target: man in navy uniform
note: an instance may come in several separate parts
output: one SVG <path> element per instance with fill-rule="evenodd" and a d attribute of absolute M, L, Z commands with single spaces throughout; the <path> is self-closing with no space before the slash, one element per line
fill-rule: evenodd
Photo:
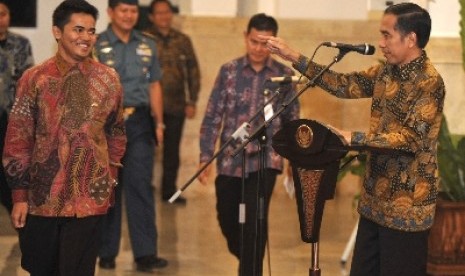
<path fill-rule="evenodd" d="M 126 131 L 128 140 L 126 152 L 122 162 L 123 167 L 120 173 L 120 184 L 116 188 L 115 204 L 107 216 L 103 231 L 102 246 L 99 254 L 100 258 L 99 267 L 112 270 L 115 266 L 115 259 L 118 254 L 121 234 L 121 196 L 124 189 L 130 239 L 134 257 L 138 271 L 150 272 L 155 268 L 161 268 L 167 266 L 167 260 L 158 257 L 157 246 L 157 235 L 154 197 L 151 184 L 156 142 L 162 143 L 164 126 L 163 119 L 162 91 L 160 86 L 161 72 L 154 40 L 134 29 L 138 19 L 139 13 L 137 0 L 109 0 L 108 15 L 112 22 L 105 31 L 100 34 L 96 44 L 95 55 L 100 62 L 114 68 L 120 76 L 124 94 L 123 103 L 126 122 Z"/>

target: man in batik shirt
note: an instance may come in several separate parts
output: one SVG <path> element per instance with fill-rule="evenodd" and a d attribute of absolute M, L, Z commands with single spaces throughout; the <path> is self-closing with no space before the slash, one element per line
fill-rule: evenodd
<path fill-rule="evenodd" d="M 150 7 L 149 19 L 154 24 L 147 31 L 154 37 L 158 51 L 158 55 L 162 69 L 162 77 L 161 84 L 163 88 L 163 115 L 165 126 L 163 152 L 163 170 L 161 186 L 162 198 L 165 202 L 177 191 L 176 184 L 179 166 L 180 166 L 180 146 L 185 118 L 192 119 L 196 113 L 196 104 L 200 87 L 200 70 L 191 40 L 187 35 L 177 30 L 172 27 L 173 15 L 173 7 L 168 0 L 152 0 Z M 182 197 L 178 197 L 174 203 L 185 203 L 186 199 Z"/>
<path fill-rule="evenodd" d="M 27 70 L 19 81 L 16 98 L 9 119 L 3 160 L 14 203 L 11 218 L 13 226 L 18 229 L 22 255 L 21 266 L 33 275 L 94 275 L 101 230 L 100 222 L 110 206 L 114 187 L 117 183 L 117 168 L 124 153 L 126 140 L 122 104 L 122 89 L 118 76 L 114 70 L 93 60 L 90 55 L 96 40 L 95 28 L 98 10 L 84 0 L 68 0 L 62 2 L 53 13 L 53 35 L 59 47 L 56 55 L 39 65 Z"/>
<path fill-rule="evenodd" d="M 379 46 L 386 59 L 385 63 L 376 65 L 364 71 L 346 74 L 340 74 L 330 71 L 326 72 L 318 79 L 317 84 L 335 96 L 342 98 L 372 98 L 370 126 L 368 133 L 337 130 L 349 144 L 368 148 L 366 172 L 358 208 L 360 219 L 350 274 L 354 276 L 381 275 L 425 276 L 429 230 L 433 224 L 438 188 L 437 142 L 443 112 L 445 89 L 443 80 L 427 56 L 424 48 L 428 42 L 431 28 L 431 19 L 427 11 L 413 3 L 402 3 L 387 7 L 381 21 Z M 292 62 L 295 68 L 311 78 L 323 69 L 321 65 L 311 62 L 297 51 L 290 49 L 281 38 L 271 37 L 263 37 L 271 51 Z"/>
<path fill-rule="evenodd" d="M 271 136 L 282 128 L 285 123 L 298 118 L 299 114 L 299 105 L 296 101 L 291 104 L 266 127 L 265 133 L 258 136 L 266 136 L 267 140 L 262 146 L 264 153 L 264 165 L 260 167 L 259 141 L 255 140 L 248 144 L 245 152 L 246 156 L 245 173 L 242 169 L 242 157 L 230 155 L 234 149 L 231 144 L 219 155 L 216 163 L 217 167 L 217 175 L 215 182 L 218 220 L 223 234 L 227 241 L 229 251 L 240 261 L 239 265 L 240 275 L 260 275 L 264 254 L 264 250 L 267 240 L 267 232 L 268 210 L 277 175 L 283 171 L 283 158 L 276 153 L 271 147 Z M 261 13 L 251 17 L 244 35 L 246 54 L 226 63 L 221 67 L 210 96 L 200 131 L 200 168 L 214 156 L 215 145 L 219 138 L 222 147 L 226 142 L 241 125 L 251 120 L 249 134 L 257 131 L 263 121 L 263 116 L 257 116 L 262 119 L 252 120 L 253 116 L 259 112 L 270 95 L 264 92 L 268 90 L 275 90 L 267 80 L 273 77 L 293 74 L 292 69 L 273 59 L 264 42 L 258 41 L 258 35 L 277 35 L 278 25 L 275 19 L 265 14 Z M 287 84 L 279 87 L 283 93 L 269 104 L 273 110 L 277 110 L 294 96 L 293 85 Z M 242 237 L 239 219 L 239 207 L 242 202 L 246 206 L 245 219 Z M 198 178 L 203 184 L 207 183 L 210 169 L 206 169 Z M 242 178 L 243 172 L 245 177 L 244 182 L 244 198 L 242 198 Z M 262 232 L 257 231 L 258 221 L 262 222 Z M 263 195 L 256 195 L 260 185 Z M 260 215 L 256 215 L 258 211 L 264 212 Z M 256 208 L 259 203 L 262 208 Z M 255 241 L 260 241 L 259 246 Z M 266 117 L 272 114 L 265 114 Z"/>

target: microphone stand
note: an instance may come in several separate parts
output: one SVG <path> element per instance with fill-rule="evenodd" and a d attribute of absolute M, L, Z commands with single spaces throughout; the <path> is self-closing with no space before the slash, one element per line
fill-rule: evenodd
<path fill-rule="evenodd" d="M 247 145 L 254 139 L 257 139 L 261 133 L 266 133 L 266 129 L 273 120 L 278 116 L 305 91 L 309 88 L 315 86 L 316 80 L 333 65 L 341 60 L 348 52 L 348 50 L 340 49 L 339 54 L 333 58 L 333 61 L 325 67 L 317 74 L 299 91 L 286 103 L 282 104 L 280 109 L 267 120 L 261 124 L 259 128 L 249 136 L 247 130 L 251 125 L 248 123 L 243 123 L 220 148 L 182 187 L 175 192 L 169 200 L 171 204 L 180 196 L 183 191 L 187 189 L 200 174 L 223 152 L 226 147 L 234 141 L 242 140 L 242 143 L 233 151 L 232 156 L 236 156 L 240 150 L 244 150 Z M 321 271 L 318 266 L 319 256 L 318 243 L 313 245 L 312 255 L 312 265 L 309 271 L 309 276 L 320 276 Z M 264 164 L 259 161 L 259 176 L 261 174 L 262 178 L 259 177 L 259 183 L 261 183 L 264 175 Z M 262 207 L 264 203 L 259 195 L 260 189 L 257 189 L 257 195 L 260 199 L 256 202 L 261 209 L 256 209 L 263 211 Z M 262 231 L 258 231 L 257 230 L 257 235 L 258 245 L 263 243 Z M 259 276 L 262 276 L 262 264 L 256 270 L 254 266 L 254 273 Z M 262 256 L 261 247 L 256 247 L 256 253 L 255 261 L 260 258 L 256 256 Z M 274 99 L 279 93 L 279 88 L 276 93 L 264 104 L 264 107 Z M 251 122 L 260 115 L 262 108 L 248 121 Z M 245 217 L 245 206 L 240 205 L 240 210 L 244 211 L 244 219 Z M 258 225 L 263 231 L 263 219 Z M 243 275 L 243 270 L 241 266 L 240 271 L 240 276 L 249 276 L 247 275 Z M 264 152 L 263 147 L 260 146 L 260 152 Z M 243 255 L 242 249 L 244 245 L 241 245 L 241 256 Z M 266 144 L 266 138 L 263 136 L 264 144 Z M 241 244 L 243 243 L 243 237 L 241 237 Z M 258 260 L 258 263 L 262 263 L 262 260 Z M 264 215 L 259 213 L 259 217 Z M 243 228 L 240 232 L 243 233 Z M 245 153 L 243 158 L 245 159 Z"/>
<path fill-rule="evenodd" d="M 232 156 L 236 156 L 239 152 L 253 140 L 257 138 L 261 146 L 266 144 L 266 129 L 274 119 L 280 115 L 292 103 L 309 88 L 315 86 L 317 79 L 333 65 L 341 60 L 349 51 L 344 49 L 340 49 L 338 55 L 335 56 L 332 61 L 319 72 L 299 91 L 286 103 L 283 103 L 280 109 L 276 112 L 267 120 L 262 123 L 250 136 L 245 138 L 232 154 Z M 264 199 L 263 189 L 260 187 L 264 186 L 263 178 L 259 177 L 259 180 L 257 192 L 257 210 L 258 214 L 257 219 L 257 235 L 255 249 L 255 259 L 254 276 L 262 276 L 262 261 L 260 257 L 263 255 L 262 249 L 262 245 L 264 241 L 263 237 L 264 223 Z M 321 270 L 319 267 L 319 242 L 312 243 L 312 253 L 311 266 L 309 270 L 309 276 L 321 276 Z M 259 175 L 264 176 L 265 174 L 265 163 L 259 162 Z M 265 156 L 264 149 L 260 146 L 259 150 L 260 154 L 260 159 L 262 162 L 262 155 Z"/>
<path fill-rule="evenodd" d="M 228 145 L 235 141 L 242 140 L 241 148 L 238 150 L 243 152 L 242 167 L 242 182 L 241 201 L 239 208 L 240 239 L 240 261 L 239 276 L 250 276 L 245 274 L 243 266 L 244 260 L 243 261 L 244 251 L 244 229 L 246 218 L 245 191 L 246 152 L 245 149 L 246 145 L 245 142 L 249 135 L 246 129 L 250 128 L 250 124 L 259 117 L 267 105 L 274 101 L 275 98 L 280 95 L 280 91 L 281 87 L 279 87 L 269 98 L 269 90 L 266 88 L 264 92 L 267 99 L 261 108 L 252 116 L 247 123 L 244 122 L 219 149 L 179 190 L 175 192 L 169 200 L 172 204 L 181 194 L 185 190 L 190 186 L 193 182 L 224 150 Z M 263 213 L 264 200 L 260 199 L 257 202 L 257 210 L 261 210 L 257 217 L 263 221 L 264 217 Z M 260 156 L 259 163 L 265 162 L 264 151 L 258 151 L 264 156 Z M 254 253 L 256 252 L 259 245 L 264 243 L 262 239 L 259 243 L 254 246 Z M 262 183 L 261 179 L 264 179 L 264 172 L 259 177 L 259 183 Z M 254 271 L 262 271 L 261 265 L 258 269 L 255 265 L 254 267 Z M 235 151 L 235 157 L 239 151 Z M 261 228 L 263 228 L 263 223 L 262 221 Z M 263 141 L 266 145 L 266 140 Z M 258 166 L 263 167 L 263 164 Z M 259 148 L 263 148 L 261 145 Z M 263 262 L 257 262 L 260 264 Z M 254 259 L 255 264 L 257 263 Z"/>
<path fill-rule="evenodd" d="M 254 121 L 261 113 L 264 107 L 256 112 L 248 122 L 244 122 L 231 136 L 220 148 L 191 178 L 179 189 L 174 193 L 168 201 L 172 204 L 193 182 L 208 166 L 210 164 L 223 152 L 225 148 L 233 142 L 233 141 L 242 140 L 242 142 L 239 150 L 234 150 L 234 156 L 238 155 L 238 151 L 243 150 L 248 143 L 249 142 L 245 143 L 245 142 L 249 136 L 247 129 L 250 128 L 250 123 Z M 263 104 L 265 106 L 273 101 L 280 93 L 279 87 L 274 94 L 269 98 L 270 99 Z"/>

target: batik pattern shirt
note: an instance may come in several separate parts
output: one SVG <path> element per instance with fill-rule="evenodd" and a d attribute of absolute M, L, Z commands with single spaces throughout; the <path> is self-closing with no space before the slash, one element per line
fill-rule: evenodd
<path fill-rule="evenodd" d="M 164 112 L 170 114 L 184 116 L 184 109 L 186 105 L 195 105 L 197 101 L 200 88 L 200 70 L 191 40 L 188 36 L 174 29 L 170 29 L 168 35 L 164 36 L 155 28 L 152 28 L 147 30 L 154 37 L 158 51 L 158 55 L 162 71 L 162 79 L 161 84 L 163 88 L 163 92 Z"/>
<path fill-rule="evenodd" d="M 242 57 L 225 64 L 221 67 L 209 99 L 200 132 L 200 162 L 207 162 L 214 154 L 216 142 L 219 136 L 221 148 L 231 138 L 234 132 L 239 129 L 242 124 L 251 121 L 250 128 L 246 131 L 251 135 L 263 124 L 264 120 L 263 116 L 259 116 L 257 120 L 252 120 L 254 115 L 258 113 L 265 103 L 265 92 L 275 93 L 277 88 L 265 81 L 271 77 L 287 75 L 288 77 L 294 73 L 291 69 L 272 59 L 268 59 L 263 69 L 259 73 L 254 70 L 246 57 Z M 283 124 L 299 117 L 299 102 L 294 101 L 266 127 L 267 138 L 265 167 L 282 171 L 283 159 L 271 147 L 272 135 L 282 128 Z M 237 153 L 236 143 L 230 143 L 217 157 L 217 174 L 238 177 L 242 177 L 242 162 L 241 153 Z M 254 139 L 246 146 L 246 176 L 251 172 L 257 172 L 259 168 L 258 142 Z M 291 85 L 286 85 L 280 88 L 281 93 L 271 103 L 275 112 L 285 103 L 296 94 Z M 236 156 L 230 155 L 235 152 Z"/>
<path fill-rule="evenodd" d="M 34 62 L 30 43 L 28 39 L 15 33 L 7 32 L 6 39 L 3 47 L 0 47 L 0 113 L 1 115 L 4 111 L 9 112 L 13 103 L 15 95 L 16 83 L 26 69 L 30 68 Z"/>
<path fill-rule="evenodd" d="M 368 147 L 366 170 L 358 210 L 361 215 L 383 226 L 404 231 L 421 231 L 432 227 L 438 190 L 437 144 L 444 103 L 445 89 L 443 80 L 423 51 L 421 56 L 407 64 L 400 66 L 381 64 L 372 67 L 362 72 L 339 74 L 331 71 L 325 72 L 318 81 L 318 85 L 339 98 L 372 98 L 370 124 L 368 133 L 353 132 L 351 144 Z M 312 62 L 305 74 L 310 77 L 321 71 L 323 67 Z M 301 72 L 306 70 L 308 59 L 301 57 L 299 63 L 293 65 Z"/>
<path fill-rule="evenodd" d="M 51 217 L 66 217 L 73 216 L 82 217 L 107 213 L 116 178 L 113 164 L 119 163 L 125 149 L 126 140 L 122 107 L 122 90 L 117 73 L 112 69 L 89 58 L 73 66 L 65 62 L 59 54 L 43 63 L 26 71 L 18 83 L 17 96 L 10 115 L 3 157 L 3 161 L 9 185 L 12 189 L 13 202 L 29 202 L 29 214 Z"/>

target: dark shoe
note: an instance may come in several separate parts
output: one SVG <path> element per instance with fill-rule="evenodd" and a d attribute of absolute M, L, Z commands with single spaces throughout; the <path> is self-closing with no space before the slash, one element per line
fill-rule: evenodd
<path fill-rule="evenodd" d="M 165 259 L 157 257 L 155 257 L 153 261 L 153 264 L 154 268 L 163 268 L 167 266 L 168 265 L 168 261 Z"/>
<path fill-rule="evenodd" d="M 114 258 L 100 258 L 99 263 L 99 267 L 103 269 L 114 269 L 116 267 L 115 260 Z"/>
<path fill-rule="evenodd" d="M 146 272 L 151 272 L 156 268 L 163 268 L 167 266 L 168 265 L 168 261 L 162 258 L 156 257 L 153 255 L 149 255 L 151 256 L 146 256 L 140 257 L 136 259 L 137 271 Z"/>
<path fill-rule="evenodd" d="M 174 204 L 185 205 L 187 203 L 187 199 L 181 196 L 180 196 L 172 203 Z M 168 202 L 168 200 L 172 197 L 170 196 L 166 197 L 164 196 L 163 195 L 162 199 L 164 202 Z"/>

